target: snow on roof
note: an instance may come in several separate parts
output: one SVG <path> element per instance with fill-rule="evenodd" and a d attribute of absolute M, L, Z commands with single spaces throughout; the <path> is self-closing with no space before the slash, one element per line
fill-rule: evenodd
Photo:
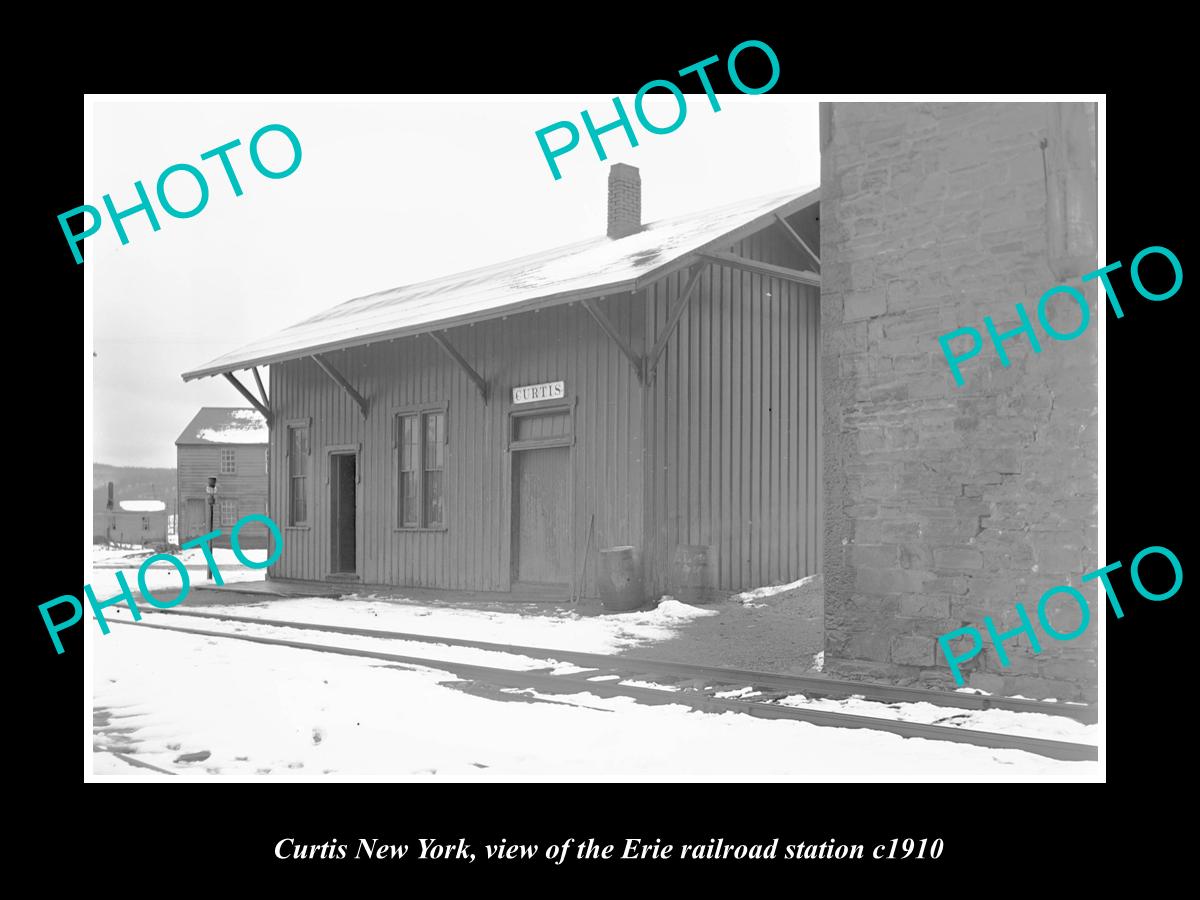
<path fill-rule="evenodd" d="M 267 444 L 269 440 L 268 427 L 265 419 L 257 410 L 250 408 L 231 408 L 203 407 L 176 440 L 175 444 Z"/>
<path fill-rule="evenodd" d="M 146 512 L 163 511 L 166 507 L 165 502 L 160 500 L 121 500 L 119 503 L 120 508 L 125 511 L 136 512 Z"/>
<path fill-rule="evenodd" d="M 733 244 L 732 233 L 750 226 L 765 227 L 777 211 L 785 215 L 818 202 L 819 192 L 812 188 L 773 194 L 690 215 L 648 224 L 641 232 L 618 239 L 602 236 L 529 256 L 349 300 L 268 337 L 262 338 L 183 374 L 185 381 L 385 339 L 473 322 L 540 307 L 639 287 L 693 252 Z"/>

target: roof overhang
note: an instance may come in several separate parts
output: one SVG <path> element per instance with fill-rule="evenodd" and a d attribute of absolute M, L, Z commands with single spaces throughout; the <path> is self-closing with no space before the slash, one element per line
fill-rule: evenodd
<path fill-rule="evenodd" d="M 768 210 L 739 226 L 658 265 L 638 277 L 594 285 L 585 289 L 552 293 L 468 313 L 448 316 L 413 325 L 323 342 L 316 342 L 274 353 L 253 354 L 184 372 L 182 378 L 185 382 L 312 356 L 487 321 L 544 308 L 628 292 L 636 292 L 665 277 L 699 262 L 709 262 L 701 254 L 729 246 L 776 223 L 776 215 L 788 216 L 819 202 L 821 189 L 815 188 Z"/>

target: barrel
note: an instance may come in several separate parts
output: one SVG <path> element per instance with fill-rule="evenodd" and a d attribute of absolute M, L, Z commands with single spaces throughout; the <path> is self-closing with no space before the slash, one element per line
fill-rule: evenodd
<path fill-rule="evenodd" d="M 640 568 L 633 546 L 619 546 L 600 549 L 599 553 L 601 563 L 598 581 L 599 594 L 605 609 L 611 611 L 627 611 L 636 609 L 642 606 L 645 600 Z"/>
<path fill-rule="evenodd" d="M 677 545 L 672 562 L 669 580 L 671 593 L 677 601 L 691 605 L 711 603 L 719 599 L 715 587 L 715 553 L 713 547 L 706 545 Z"/>

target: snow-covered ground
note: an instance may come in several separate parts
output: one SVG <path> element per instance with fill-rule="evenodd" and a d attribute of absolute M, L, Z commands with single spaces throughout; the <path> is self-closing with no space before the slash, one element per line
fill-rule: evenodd
<path fill-rule="evenodd" d="M 435 606 L 396 600 L 306 598 L 281 600 L 260 606 L 205 606 L 202 612 L 232 614 L 307 623 L 342 625 L 505 644 L 599 653 L 609 653 L 646 643 L 669 639 L 679 625 L 691 619 L 718 614 L 715 610 L 705 609 L 666 599 L 653 609 L 598 616 L 582 616 L 570 610 L 534 615 L 512 612 Z"/>
<path fill-rule="evenodd" d="M 858 697 L 844 699 L 810 698 L 798 693 L 780 700 L 781 705 L 875 717 L 893 718 L 905 721 L 969 728 L 974 730 L 1096 745 L 1100 735 L 1098 724 L 1087 725 L 1066 717 L 995 709 L 975 710 L 938 706 L 925 702 L 883 703 Z"/>
<path fill-rule="evenodd" d="M 98 599 L 105 599 L 121 592 L 115 572 L 122 571 L 131 590 L 138 591 L 137 573 L 142 563 L 155 552 L 150 549 L 133 549 L 96 545 L 92 546 L 91 569 L 86 583 L 91 585 Z M 213 557 L 224 581 L 228 583 L 265 580 L 265 569 L 252 569 L 240 564 L 231 548 L 212 548 Z M 181 588 L 182 578 L 175 566 L 164 560 L 159 560 L 146 573 L 146 585 L 153 593 L 161 588 Z M 175 554 L 188 568 L 189 583 L 205 583 L 207 565 L 203 551 L 197 547 Z M 267 549 L 245 549 L 243 555 L 257 562 L 267 559 Z"/>
<path fill-rule="evenodd" d="M 751 777 L 826 780 L 1099 780 L 1098 764 L 1061 762 L 1025 753 L 898 737 L 882 732 L 821 727 L 800 722 L 764 720 L 740 713 L 701 713 L 681 705 L 645 705 L 628 698 L 600 698 L 581 680 L 578 694 L 552 695 L 488 688 L 466 692 L 440 683 L 457 681 L 453 675 L 423 666 L 406 667 L 365 659 L 118 625 L 95 642 L 94 699 L 100 722 L 94 755 L 96 776 L 158 779 L 171 777 L 127 764 L 108 749 L 188 778 L 468 778 L 548 776 Z M 603 653 L 663 637 L 688 617 L 712 612 L 669 602 L 655 610 L 604 617 L 536 616 L 387 602 L 307 599 L 234 609 L 237 614 L 299 621 L 368 623 L 366 627 Z M 179 627 L 271 634 L 297 640 L 386 650 L 393 653 L 516 669 L 546 666 L 546 661 L 489 651 L 178 618 L 168 620 Z M 967 711 L 930 708 L 910 712 L 921 721 Z M 1087 741 L 1091 735 L 1067 722 L 1060 738 Z M 978 719 L 971 727 L 1003 731 L 1001 721 Z M 802 701 L 796 703 L 858 704 L 866 701 Z M 575 671 L 564 663 L 556 671 Z"/>
<path fill-rule="evenodd" d="M 484 649 L 389 638 L 380 638 L 197 617 L 153 619 L 153 610 L 145 609 L 150 621 L 177 627 L 267 637 L 337 647 L 513 670 L 549 669 L 555 676 L 590 671 L 549 654 L 535 656 Z M 779 700 L 782 705 L 1028 736 L 1095 744 L 1099 737 L 1098 728 L 1058 716 L 997 710 L 971 710 L 924 703 L 886 703 L 855 697 L 844 699 L 810 698 L 798 693 Z M 663 639 L 666 631 L 659 622 L 684 620 L 710 611 L 667 601 L 658 609 L 598 618 L 582 618 L 569 613 L 560 618 L 556 637 L 568 636 L 595 649 L 576 647 L 570 649 L 607 653 L 613 649 Z M 359 604 L 348 600 L 322 615 L 293 616 L 296 607 L 313 611 L 313 603 L 323 607 L 327 601 L 309 599 L 294 601 L 271 601 L 261 607 L 205 607 L 204 615 L 228 613 L 242 617 L 331 624 L 353 621 L 356 626 L 378 631 L 396 631 L 457 637 L 470 628 L 463 623 L 477 623 L 475 610 L 441 609 L 437 630 L 383 628 L 374 622 L 363 626 Z M 539 647 L 535 641 L 520 639 L 525 633 L 535 637 L 544 632 L 544 617 L 507 613 L 490 613 L 494 633 L 515 639 L 491 642 Z M 602 674 L 587 680 L 619 681 L 627 685 L 674 691 L 678 686 Z M 748 699 L 761 698 L 761 692 L 748 686 L 714 693 L 718 699 Z M 586 630 L 576 636 L 561 626 L 565 623 L 586 624 Z M 109 620 L 128 619 L 126 611 L 118 606 L 108 613 Z M 395 624 L 404 623 L 386 609 L 382 613 Z M 561 642 L 552 648 L 567 651 Z M 631 633 L 640 633 L 635 643 Z"/>
<path fill-rule="evenodd" d="M 798 589 L 814 582 L 821 576 L 817 574 L 804 577 L 797 581 L 786 584 L 764 586 L 733 595 L 732 600 L 741 602 L 745 604 L 753 604 L 753 601 L 764 599 L 786 592 Z"/>

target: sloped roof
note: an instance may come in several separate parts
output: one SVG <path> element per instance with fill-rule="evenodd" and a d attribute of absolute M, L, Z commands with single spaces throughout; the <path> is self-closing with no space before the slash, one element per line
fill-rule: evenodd
<path fill-rule="evenodd" d="M 119 501 L 119 506 L 122 511 L 133 512 L 150 512 L 163 511 L 167 508 L 165 502 L 161 500 L 145 499 L 140 500 L 123 500 Z"/>
<path fill-rule="evenodd" d="M 484 320 L 521 311 L 637 288 L 679 267 L 694 251 L 723 248 L 771 223 L 776 212 L 786 215 L 818 202 L 819 191 L 812 188 L 773 194 L 678 218 L 651 223 L 640 232 L 618 239 L 602 236 L 525 257 L 349 300 L 270 336 L 255 341 L 183 374 L 184 381 L 383 340 Z"/>
<path fill-rule="evenodd" d="M 268 425 L 261 413 L 251 408 L 202 407 L 176 440 L 176 445 L 236 444 L 267 444 L 269 440 Z"/>

